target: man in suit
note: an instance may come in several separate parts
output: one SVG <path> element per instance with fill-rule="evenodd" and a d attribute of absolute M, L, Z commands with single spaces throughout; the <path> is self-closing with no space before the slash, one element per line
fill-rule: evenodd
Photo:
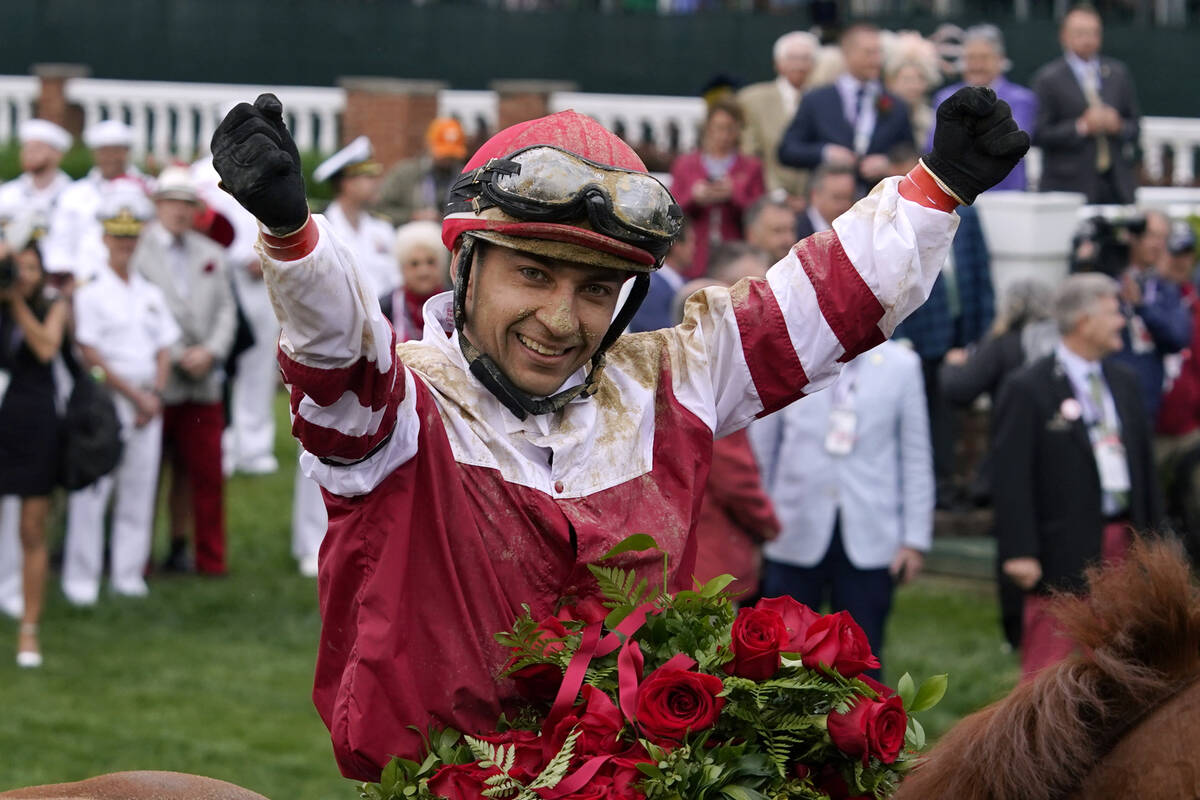
<path fill-rule="evenodd" d="M 677 294 L 685 285 L 684 275 L 689 271 L 695 254 L 695 232 L 684 220 L 679 234 L 669 250 L 661 268 L 652 273 L 647 296 L 630 322 L 629 332 L 642 332 L 670 328 L 676 324 L 672 311 Z"/>
<path fill-rule="evenodd" d="M 801 240 L 815 233 L 831 229 L 832 221 L 853 206 L 857 193 L 857 177 L 854 168 L 848 165 L 825 164 L 814 170 L 809 187 L 809 197 L 805 210 L 796 217 L 796 241 Z"/>
<path fill-rule="evenodd" d="M 863 23 L 850 26 L 841 36 L 840 45 L 847 70 L 832 85 L 814 90 L 805 95 L 779 146 L 779 161 L 788 166 L 811 169 L 823 164 L 836 164 L 854 166 L 859 179 L 859 191 L 863 194 L 889 173 L 888 150 L 902 142 L 914 142 L 907 106 L 902 99 L 884 90 L 880 80 L 882 64 L 882 47 L 878 27 Z"/>
<path fill-rule="evenodd" d="M 767 193 L 748 208 L 742 223 L 746 234 L 746 243 L 766 253 L 770 265 L 777 263 L 786 257 L 797 240 L 796 233 L 797 215 L 786 199 Z"/>
<path fill-rule="evenodd" d="M 813 68 L 820 43 L 816 36 L 804 31 L 794 31 L 783 35 L 774 43 L 773 54 L 776 79 L 753 84 L 738 91 L 737 100 L 744 110 L 745 122 L 741 143 L 743 152 L 759 158 L 763 165 L 767 191 L 783 190 L 793 202 L 803 199 L 807 172 L 781 165 L 778 158 L 779 144 L 784 132 L 795 115 L 804 92 L 805 84 Z"/>
<path fill-rule="evenodd" d="M 934 110 L 959 89 L 965 86 L 987 86 L 993 89 L 998 97 L 1009 104 L 1015 120 L 1021 128 L 1032 135 L 1035 129 L 1037 106 L 1037 97 L 1031 90 L 1008 80 L 1003 76 L 1009 65 L 1003 35 L 995 25 L 983 24 L 968 28 L 963 35 L 962 54 L 963 80 L 943 88 L 934 95 Z M 995 186 L 994 190 L 1024 191 L 1027 187 L 1025 164 L 1022 160 L 1005 179 Z M 937 119 L 935 113 L 935 127 L 931 131 L 926 150 L 930 150 Z"/>
<path fill-rule="evenodd" d="M 155 193 L 156 220 L 148 226 L 132 259 L 135 270 L 160 289 L 182 336 L 169 350 L 170 368 L 163 394 L 163 455 L 171 470 L 169 497 L 171 549 L 163 568 L 176 572 L 191 569 L 186 556 L 189 537 L 195 540 L 195 571 L 216 576 L 226 572 L 221 436 L 225 421 L 222 397 L 224 374 L 222 367 L 234 340 L 237 314 L 222 247 L 191 229 L 200 202 L 188 169 L 169 166 L 160 174 Z"/>
<path fill-rule="evenodd" d="M 1054 314 L 1063 338 L 1056 351 L 1015 373 L 1000 392 L 993 420 L 993 492 L 999 556 L 1003 573 L 1026 593 L 1023 612 L 1022 672 L 1027 677 L 1068 655 L 1074 645 L 1060 634 L 1047 608 L 1051 590 L 1082 591 L 1084 568 L 1092 562 L 1121 559 L 1129 546 L 1132 530 L 1148 530 L 1161 523 L 1162 509 L 1152 456 L 1151 432 L 1135 375 L 1107 357 L 1119 350 L 1125 320 L 1119 308 L 1117 282 L 1097 272 L 1071 275 L 1058 288 Z"/>
<path fill-rule="evenodd" d="M 782 525 L 781 536 L 765 545 L 764 596 L 787 594 L 817 610 L 828 596 L 833 610 L 847 610 L 862 627 L 876 656 L 882 652 L 884 624 L 891 607 L 894 586 L 917 575 L 931 542 L 934 496 L 932 460 L 920 363 L 915 354 L 897 343 L 886 342 L 851 361 L 830 389 L 807 398 L 753 424 L 749 433 L 762 469 L 763 479 Z"/>
<path fill-rule="evenodd" d="M 1038 103 L 1037 123 L 1033 134 L 1034 145 L 1042 148 L 1044 165 L 1040 191 L 1068 191 L 1085 193 L 1089 203 L 1130 203 L 1134 202 L 1135 178 L 1133 167 L 1133 149 L 1138 139 L 1140 114 L 1134 84 L 1124 63 L 1099 55 L 1102 37 L 1102 22 L 1095 9 L 1083 6 L 1074 8 L 1063 19 L 1059 34 L 1065 56 L 1042 67 L 1034 77 L 1033 87 Z"/>

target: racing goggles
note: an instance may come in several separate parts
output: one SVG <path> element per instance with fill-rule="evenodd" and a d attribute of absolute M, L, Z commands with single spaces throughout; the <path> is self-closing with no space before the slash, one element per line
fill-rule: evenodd
<path fill-rule="evenodd" d="M 549 145 L 535 145 L 515 152 L 503 159 L 492 159 L 479 168 L 463 174 L 451 188 L 446 213 L 473 211 L 477 214 L 488 208 L 496 207 L 509 216 L 528 222 L 562 222 L 586 217 L 595 231 L 646 250 L 661 261 L 681 229 L 683 212 L 666 187 L 650 174 L 597 164 L 580 156 Z"/>

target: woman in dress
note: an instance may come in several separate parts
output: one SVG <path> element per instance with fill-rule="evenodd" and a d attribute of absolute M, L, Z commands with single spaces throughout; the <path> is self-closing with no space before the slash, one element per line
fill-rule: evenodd
<path fill-rule="evenodd" d="M 22 667 L 35 668 L 42 664 L 38 633 L 47 573 L 47 526 L 51 492 L 57 481 L 60 431 L 52 364 L 61 348 L 68 317 L 68 303 L 47 288 L 42 260 L 36 245 L 32 242 L 12 252 L 4 251 L 0 264 L 0 368 L 8 382 L 0 404 L 0 495 L 15 495 L 21 498 L 19 526 L 23 557 L 22 567 L 24 607 L 17 648 L 17 664 Z"/>
<path fill-rule="evenodd" d="M 736 102 L 730 99 L 715 101 L 708 110 L 699 149 L 681 156 L 672 164 L 670 189 L 682 209 L 695 233 L 696 244 L 694 260 L 685 278 L 692 279 L 705 275 L 710 249 L 719 242 L 743 239 L 743 214 L 765 191 L 762 167 L 758 159 L 740 153 L 739 144 L 744 115 Z"/>

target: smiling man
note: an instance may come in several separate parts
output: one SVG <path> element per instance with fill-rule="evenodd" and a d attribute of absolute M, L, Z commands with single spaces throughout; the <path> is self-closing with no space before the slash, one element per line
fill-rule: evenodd
<path fill-rule="evenodd" d="M 800 243 L 763 278 L 693 295 L 678 328 L 621 336 L 680 227 L 680 208 L 624 142 L 588 118 L 568 111 L 509 127 L 481 146 L 450 190 L 442 232 L 453 259 L 455 290 L 427 301 L 423 339 L 398 345 L 351 254 L 320 216 L 309 217 L 298 155 L 272 94 L 234 109 L 215 133 L 212 150 L 225 187 L 260 220 L 264 271 L 282 326 L 279 361 L 291 394 L 303 468 L 323 486 L 330 522 L 320 556 L 319 586 L 323 628 L 313 696 L 345 775 L 374 780 L 391 755 L 417 756 L 427 725 L 450 726 L 466 732 L 489 729 L 516 695 L 511 681 L 497 681 L 507 655 L 492 639 L 528 605 L 536 619 L 596 594 L 588 567 L 628 534 L 650 531 L 670 558 L 672 591 L 688 586 L 695 557 L 694 528 L 716 438 L 833 382 L 843 361 L 886 339 L 897 322 L 923 301 L 947 253 L 957 217 L 947 212 L 1004 177 L 1029 144 L 991 91 L 972 89 L 944 104 L 936 150 L 908 177 L 891 179 L 823 232 Z M 634 553 L 621 562 L 653 580 L 662 573 L 660 556 Z"/>

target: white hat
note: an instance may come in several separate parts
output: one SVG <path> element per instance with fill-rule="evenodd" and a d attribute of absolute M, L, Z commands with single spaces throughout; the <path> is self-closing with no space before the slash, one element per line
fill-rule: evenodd
<path fill-rule="evenodd" d="M 198 192 L 187 167 L 174 165 L 164 168 L 158 177 L 153 196 L 155 200 L 166 199 L 172 199 L 193 202 L 199 202 Z"/>
<path fill-rule="evenodd" d="M 118 179 L 111 182 L 101 195 L 96 217 L 103 225 L 105 233 L 116 236 L 137 236 L 140 232 L 143 224 L 153 216 L 153 209 L 140 183 L 130 179 Z"/>
<path fill-rule="evenodd" d="M 120 120 L 110 119 L 95 123 L 87 128 L 83 136 L 84 142 L 87 147 L 93 149 L 110 146 L 123 147 L 132 147 L 135 132 L 130 126 Z"/>
<path fill-rule="evenodd" d="M 27 120 L 20 126 L 19 135 L 19 140 L 22 145 L 32 141 L 41 142 L 49 145 L 60 152 L 65 152 L 70 149 L 72 142 L 72 137 L 70 133 L 61 127 L 47 120 L 34 118 Z"/>
<path fill-rule="evenodd" d="M 345 171 L 347 176 L 355 174 L 380 174 L 381 166 L 373 160 L 373 153 L 370 141 L 366 136 L 360 136 L 318 166 L 313 173 L 313 180 L 320 182 L 328 180 Z"/>

